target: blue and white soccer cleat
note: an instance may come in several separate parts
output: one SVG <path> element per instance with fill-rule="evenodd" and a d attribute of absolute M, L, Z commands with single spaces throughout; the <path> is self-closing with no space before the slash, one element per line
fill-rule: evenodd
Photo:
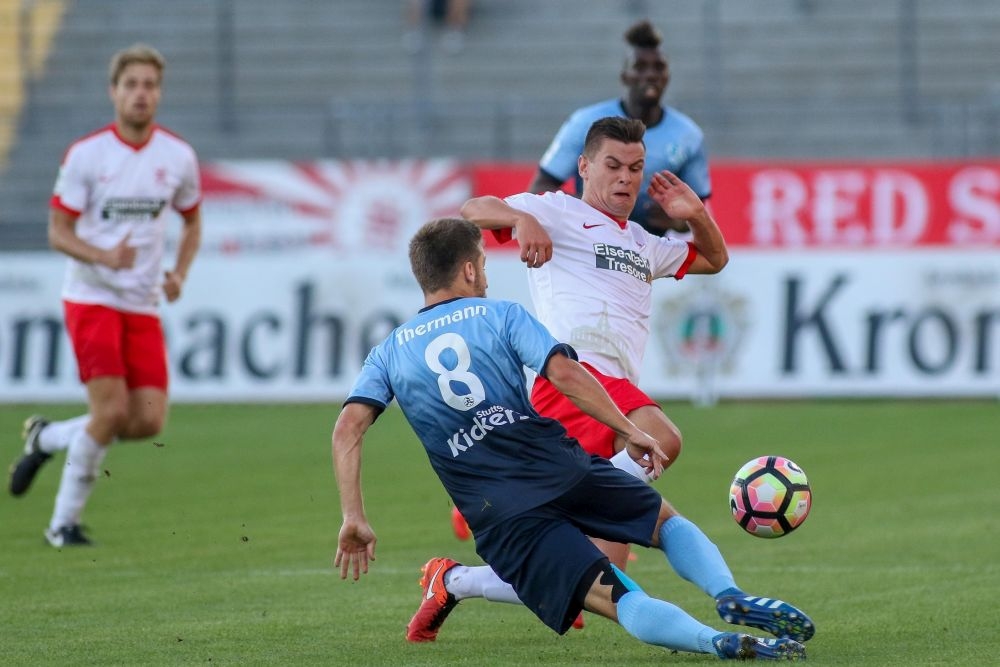
<path fill-rule="evenodd" d="M 735 633 L 722 633 L 713 642 L 718 658 L 726 660 L 742 660 L 798 661 L 807 659 L 805 646 L 791 639 L 764 639 L 745 634 Z"/>
<path fill-rule="evenodd" d="M 811 619 L 802 611 L 790 604 L 776 599 L 740 594 L 717 597 L 717 611 L 722 619 L 728 623 L 761 629 L 779 638 L 790 639 L 800 642 L 809 640 L 815 634 L 815 626 Z"/>

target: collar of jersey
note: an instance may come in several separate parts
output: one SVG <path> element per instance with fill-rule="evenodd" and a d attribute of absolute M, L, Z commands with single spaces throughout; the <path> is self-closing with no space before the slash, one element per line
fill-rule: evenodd
<path fill-rule="evenodd" d="M 122 143 L 136 151 L 140 150 L 146 146 L 151 140 L 155 132 L 159 128 L 155 124 L 151 126 L 151 131 L 148 138 L 144 142 L 137 144 L 129 141 L 120 134 L 115 123 L 110 123 L 109 128 L 117 139 Z"/>
<path fill-rule="evenodd" d="M 625 230 L 628 224 L 628 219 L 623 220 L 619 219 L 611 214 L 595 207 L 595 211 L 596 210 L 601 213 L 613 221 L 620 229 Z"/>
<path fill-rule="evenodd" d="M 460 299 L 467 298 L 471 298 L 469 297 L 458 296 L 431 304 L 420 309 L 418 312 L 421 313 L 437 307 L 438 306 L 456 301 Z"/>
<path fill-rule="evenodd" d="M 658 126 L 666 120 L 669 107 L 661 103 L 659 106 L 662 112 L 660 122 L 646 126 L 647 130 Z M 623 118 L 631 118 L 627 112 L 624 99 L 618 98 L 618 104 Z"/>

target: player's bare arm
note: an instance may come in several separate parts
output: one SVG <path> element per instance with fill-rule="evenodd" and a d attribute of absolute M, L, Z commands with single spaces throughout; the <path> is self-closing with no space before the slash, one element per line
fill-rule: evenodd
<path fill-rule="evenodd" d="M 76 233 L 76 217 L 60 209 L 51 209 L 48 230 L 48 240 L 52 248 L 82 262 L 103 265 L 115 270 L 131 268 L 135 261 L 136 249 L 129 245 L 130 234 L 126 234 L 114 247 L 106 249 L 84 242 Z"/>
<path fill-rule="evenodd" d="M 174 269 L 166 271 L 164 275 L 163 289 L 167 302 L 174 302 L 180 297 L 188 272 L 200 246 L 202 229 L 200 209 L 196 209 L 185 215 Z"/>
<path fill-rule="evenodd" d="M 548 234 L 535 217 L 512 207 L 503 200 L 493 196 L 484 196 L 468 200 L 461 209 L 461 215 L 483 229 L 492 230 L 512 228 L 516 230 L 516 236 L 520 249 L 520 259 L 530 268 L 538 268 L 552 259 L 552 241 Z"/>
<path fill-rule="evenodd" d="M 345 406 L 337 420 L 333 433 L 332 450 L 334 469 L 339 491 L 343 521 L 338 540 L 338 547 L 333 565 L 340 568 L 342 579 L 346 579 L 350 570 L 355 581 L 362 573 L 367 574 L 369 561 L 375 561 L 376 536 L 366 518 L 361 487 L 361 454 L 364 434 L 374 421 L 377 414 L 374 407 L 358 403 L 350 403 Z"/>
<path fill-rule="evenodd" d="M 558 190 L 562 187 L 563 183 L 546 172 L 539 168 L 536 171 L 528 188 L 528 192 L 539 194 L 550 191 L 554 191 Z"/>
<path fill-rule="evenodd" d="M 621 412 L 598 381 L 579 363 L 561 354 L 553 354 L 544 368 L 546 378 L 584 412 L 609 427 L 625 439 L 625 445 L 631 458 L 641 465 L 653 479 L 658 478 L 669 458 L 659 442 L 641 430 Z"/>
<path fill-rule="evenodd" d="M 687 273 L 696 274 L 708 274 L 717 273 L 723 269 L 728 262 L 728 252 L 723 235 L 705 203 L 690 187 L 674 174 L 668 171 L 661 171 L 652 177 L 648 190 L 650 197 L 659 205 L 670 219 L 687 220 L 692 236 L 692 241 L 699 255 L 689 268 Z"/>

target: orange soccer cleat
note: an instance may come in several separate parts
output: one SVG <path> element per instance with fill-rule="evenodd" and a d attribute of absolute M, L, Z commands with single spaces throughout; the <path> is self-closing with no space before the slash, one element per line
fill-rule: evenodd
<path fill-rule="evenodd" d="M 411 642 L 426 642 L 435 641 L 441 625 L 458 602 L 446 589 L 444 579 L 445 572 L 459 564 L 450 558 L 436 557 L 429 560 L 423 567 L 420 582 L 423 591 L 421 604 L 407 626 L 406 639 Z"/>

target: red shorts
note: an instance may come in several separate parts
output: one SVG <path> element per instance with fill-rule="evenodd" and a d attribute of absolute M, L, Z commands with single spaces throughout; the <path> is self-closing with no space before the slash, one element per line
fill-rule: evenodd
<path fill-rule="evenodd" d="M 613 430 L 584 413 L 568 398 L 556 389 L 548 380 L 540 376 L 536 380 L 532 389 L 531 400 L 534 407 L 541 415 L 558 420 L 572 437 L 576 439 L 587 452 L 608 458 L 614 455 L 614 442 L 616 434 Z M 610 377 L 602 374 L 586 363 L 582 363 L 584 367 L 599 381 L 622 412 L 626 415 L 635 409 L 649 405 L 659 405 L 627 379 Z"/>
<path fill-rule="evenodd" d="M 75 353 L 81 380 L 84 384 L 97 377 L 124 377 L 129 388 L 152 387 L 167 390 L 168 380 L 165 341 L 160 321 L 157 316 L 120 311 L 106 306 L 63 301 L 65 325 Z"/>

